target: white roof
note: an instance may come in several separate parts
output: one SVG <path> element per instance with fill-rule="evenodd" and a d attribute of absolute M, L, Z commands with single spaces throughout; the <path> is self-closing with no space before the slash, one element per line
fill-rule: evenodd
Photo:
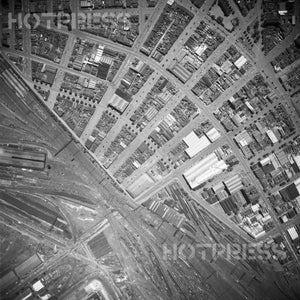
<path fill-rule="evenodd" d="M 94 292 L 95 291 L 101 288 L 102 286 L 99 280 L 95 279 L 91 281 L 88 285 L 84 287 L 84 290 L 88 293 Z"/>
<path fill-rule="evenodd" d="M 220 76 L 221 75 L 223 74 L 223 71 L 220 66 L 219 66 L 214 63 L 213 62 L 213 67 L 217 72 Z"/>
<path fill-rule="evenodd" d="M 141 166 L 139 162 L 138 161 L 134 161 L 133 164 L 136 168 L 139 168 Z"/>
<path fill-rule="evenodd" d="M 21 299 L 24 300 L 25 300 L 31 297 L 32 295 L 31 291 L 30 293 L 26 295 L 26 296 Z"/>
<path fill-rule="evenodd" d="M 196 141 L 200 140 L 199 139 L 199 138 L 195 133 L 193 130 L 192 132 L 185 137 L 184 136 L 183 140 L 189 147 L 193 145 L 195 142 Z"/>
<path fill-rule="evenodd" d="M 195 182 L 197 185 L 197 186 L 209 179 L 221 173 L 225 169 L 227 169 L 227 167 L 226 163 L 222 160 L 220 161 L 218 161 L 215 165 L 210 167 L 206 169 L 202 172 L 200 174 L 196 179 Z"/>
<path fill-rule="evenodd" d="M 265 216 L 262 218 L 262 220 L 264 223 L 272 218 L 271 217 L 269 214 Z"/>
<path fill-rule="evenodd" d="M 255 228 L 254 230 L 252 229 L 247 230 L 251 236 L 255 238 L 255 239 L 259 237 L 264 235 L 265 233 L 265 231 L 261 228 Z"/>
<path fill-rule="evenodd" d="M 189 156 L 191 158 L 193 157 L 204 149 L 209 145 L 210 145 L 210 141 L 208 140 L 206 136 L 202 136 L 199 140 L 186 150 L 186 152 Z"/>
<path fill-rule="evenodd" d="M 183 174 L 186 176 L 189 176 L 197 170 L 202 167 L 208 165 L 216 163 L 218 160 L 218 159 L 215 153 L 212 153 L 197 163 Z"/>
<path fill-rule="evenodd" d="M 43 284 L 40 280 L 38 281 L 32 285 L 33 290 L 35 291 L 39 291 L 45 286 Z"/>
<path fill-rule="evenodd" d="M 119 96 L 115 94 L 114 95 L 112 98 L 109 102 L 110 105 L 114 107 L 121 112 L 123 112 L 128 105 L 129 103 L 125 100 Z"/>
<path fill-rule="evenodd" d="M 234 64 L 235 64 L 237 68 L 241 68 L 247 61 L 247 59 L 243 56 L 242 56 L 238 59 L 237 60 Z"/>
<path fill-rule="evenodd" d="M 202 43 L 198 48 L 196 51 L 197 55 L 201 56 L 206 49 L 207 49 L 207 45 L 204 43 Z"/>
<path fill-rule="evenodd" d="M 253 212 L 257 212 L 259 210 L 260 206 L 258 203 L 254 205 L 252 205 L 251 209 L 252 207 Z"/>
<path fill-rule="evenodd" d="M 261 165 L 263 166 L 270 163 L 270 159 L 271 160 L 269 156 L 265 158 L 260 161 Z"/>
<path fill-rule="evenodd" d="M 296 227 L 292 227 L 287 230 L 292 240 L 294 240 L 299 237 L 299 236 L 295 228 Z"/>
<path fill-rule="evenodd" d="M 269 155 L 269 157 L 275 169 L 277 169 L 281 166 L 278 160 L 276 155 L 273 153 Z"/>
<path fill-rule="evenodd" d="M 126 148 L 127 147 L 125 143 L 122 141 L 121 140 L 120 145 L 122 148 Z"/>
<path fill-rule="evenodd" d="M 294 183 L 296 186 L 299 185 L 300 185 L 300 178 L 299 178 L 295 180 Z M 299 157 L 300 159 L 300 156 Z"/>
<path fill-rule="evenodd" d="M 225 169 L 228 167 L 224 161 L 222 160 L 219 161 L 215 153 L 212 153 L 189 169 L 183 175 L 188 182 L 190 186 L 192 189 L 196 187 L 202 183 L 210 178 L 214 177 L 215 175 L 219 174 Z"/>
<path fill-rule="evenodd" d="M 136 179 L 131 185 L 127 187 L 127 190 L 134 198 L 138 196 L 146 190 L 151 187 L 154 182 L 153 180 L 148 174 L 144 173 L 144 174 Z"/>
<path fill-rule="evenodd" d="M 248 144 L 247 140 L 245 139 L 241 139 L 239 142 L 242 147 L 249 145 Z"/>
<path fill-rule="evenodd" d="M 272 142 L 274 144 L 278 142 L 278 140 L 273 131 L 271 130 L 267 130 L 266 132 L 268 136 Z"/>
<path fill-rule="evenodd" d="M 300 193 L 300 178 L 298 178 L 298 179 L 294 181 L 294 183 L 296 187 L 297 191 L 298 189 L 299 195 Z"/>
<path fill-rule="evenodd" d="M 239 190 L 243 187 L 243 184 L 241 178 L 239 174 L 237 174 L 228 179 L 229 180 L 224 181 L 224 183 L 231 194 Z"/>
<path fill-rule="evenodd" d="M 89 141 L 94 142 L 96 138 L 92 136 L 89 136 L 88 140 L 91 140 Z"/>
<path fill-rule="evenodd" d="M 224 183 L 221 181 L 219 182 L 211 188 L 213 189 L 215 193 L 219 190 L 224 190 Z"/>
<path fill-rule="evenodd" d="M 293 155 L 293 159 L 299 168 L 300 168 L 300 155 Z"/>
<path fill-rule="evenodd" d="M 159 94 L 158 98 L 164 102 L 165 103 L 169 101 L 172 96 L 171 92 L 168 90 L 167 90 L 164 92 Z"/>
<path fill-rule="evenodd" d="M 144 62 L 140 60 L 139 60 L 136 66 L 131 66 L 131 68 L 136 70 L 139 71 L 140 71 L 140 69 L 144 66 Z"/>
<path fill-rule="evenodd" d="M 221 69 L 222 70 L 227 73 L 229 73 L 231 70 L 232 63 L 228 60 L 226 61 L 222 64 Z"/>
<path fill-rule="evenodd" d="M 205 148 L 210 144 L 210 142 L 206 136 L 204 135 L 200 138 L 196 135 L 194 131 L 192 131 L 189 135 L 184 138 L 183 141 L 187 144 L 189 148 L 186 149 L 186 153 L 188 154 L 190 158 L 194 157 L 194 156 Z"/>
<path fill-rule="evenodd" d="M 252 141 L 252 139 L 248 132 L 245 130 L 244 129 L 241 133 L 237 134 L 237 136 L 235 138 L 236 141 L 242 145 L 242 143 L 246 145 L 250 142 Z"/>
<path fill-rule="evenodd" d="M 228 179 L 224 181 L 225 185 L 229 185 L 234 183 L 240 180 L 241 180 L 241 178 L 239 174 L 236 174 L 234 175 Z"/>
<path fill-rule="evenodd" d="M 251 110 L 253 113 L 254 109 L 253 106 L 247 101 L 245 101 L 246 106 L 250 109 L 248 110 Z"/>
<path fill-rule="evenodd" d="M 100 61 L 101 55 L 103 54 L 97 54 L 95 57 L 94 61 L 96 62 L 94 63 L 99 63 Z"/>
<path fill-rule="evenodd" d="M 164 119 L 164 121 L 169 125 L 167 126 L 172 126 L 176 121 L 176 119 L 170 114 L 168 114 Z"/>
<path fill-rule="evenodd" d="M 206 135 L 212 143 L 213 142 L 215 141 L 221 136 L 217 129 L 213 127 L 214 128 L 210 129 L 207 133 L 206 131 Z"/>

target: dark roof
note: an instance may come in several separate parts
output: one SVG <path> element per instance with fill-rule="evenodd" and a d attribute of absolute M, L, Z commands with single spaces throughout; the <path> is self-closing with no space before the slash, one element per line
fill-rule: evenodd
<path fill-rule="evenodd" d="M 16 297 L 15 300 L 21 300 L 23 299 L 27 296 L 33 293 L 31 291 L 29 288 L 27 289 Z M 35 299 L 31 297 L 34 297 L 32 296 L 28 298 L 25 299 L 31 300 L 29 299 Z"/>
<path fill-rule="evenodd" d="M 220 204 L 226 214 L 229 215 L 232 213 L 230 212 L 237 212 L 238 208 L 236 204 L 232 198 L 233 197 L 230 197 L 225 199 L 221 201 L 220 200 Z"/>
<path fill-rule="evenodd" d="M 130 102 L 132 100 L 130 95 L 129 94 L 125 92 L 120 89 L 117 89 L 115 93 L 117 95 L 128 102 Z"/>
<path fill-rule="evenodd" d="M 101 63 L 98 68 L 97 73 L 97 77 L 98 77 L 102 79 L 106 79 L 110 68 L 110 65 L 106 63 L 102 62 Z"/>
<path fill-rule="evenodd" d="M 215 195 L 214 197 L 210 197 L 205 200 L 210 204 L 212 204 L 218 201 L 218 199 Z"/>
<path fill-rule="evenodd" d="M 282 196 L 285 201 L 289 201 L 293 200 L 300 195 L 294 183 L 281 190 L 280 191 L 281 196 Z"/>
<path fill-rule="evenodd" d="M 265 174 L 268 174 L 275 170 L 275 169 L 272 163 L 268 163 L 270 164 L 267 164 L 263 166 L 262 167 L 263 170 Z"/>
<path fill-rule="evenodd" d="M 103 55 L 105 55 L 113 57 L 113 58 L 117 56 L 118 54 L 118 52 L 117 52 L 106 47 L 105 47 L 103 51 Z"/>
<path fill-rule="evenodd" d="M 22 263 L 23 264 L 18 265 L 15 269 L 16 274 L 20 277 L 22 277 L 33 270 L 34 269 L 42 263 L 42 262 L 37 254 L 35 254 L 29 258 Z"/>
<path fill-rule="evenodd" d="M 4 290 L 8 287 L 12 285 L 17 281 L 18 281 L 18 278 L 13 271 L 10 271 L 10 272 L 6 274 L 0 278 L 0 286 L 2 290 Z"/>
<path fill-rule="evenodd" d="M 96 259 L 98 259 L 107 254 L 113 251 L 109 244 L 103 232 L 102 232 L 96 236 L 88 242 L 88 246 L 89 246 Z"/>

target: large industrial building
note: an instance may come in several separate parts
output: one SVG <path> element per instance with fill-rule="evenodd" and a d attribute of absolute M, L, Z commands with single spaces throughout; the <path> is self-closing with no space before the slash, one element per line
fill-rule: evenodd
<path fill-rule="evenodd" d="M 194 166 L 185 172 L 184 171 L 183 175 L 189 185 L 191 189 L 195 189 L 204 182 L 209 179 L 221 173 L 225 170 L 226 170 L 228 166 L 227 165 L 223 160 L 219 160 L 216 154 L 212 153 L 202 160 L 194 165 Z"/>
<path fill-rule="evenodd" d="M 145 173 L 136 179 L 131 185 L 127 187 L 127 190 L 131 196 L 135 198 L 151 187 L 154 183 L 154 181 L 149 175 Z"/>
<path fill-rule="evenodd" d="M 187 144 L 188 148 L 185 151 L 188 155 L 191 158 L 211 144 L 210 140 L 204 135 L 199 138 L 195 133 L 193 130 L 189 135 L 188 135 L 182 140 Z"/>

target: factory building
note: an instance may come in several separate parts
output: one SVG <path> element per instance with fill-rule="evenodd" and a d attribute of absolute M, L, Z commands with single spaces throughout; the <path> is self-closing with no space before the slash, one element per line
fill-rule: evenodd
<path fill-rule="evenodd" d="M 151 187 L 154 183 L 153 179 L 147 174 L 146 173 L 139 177 L 129 186 L 127 188 L 128 193 L 134 198 L 135 198 Z"/>
<path fill-rule="evenodd" d="M 225 185 L 228 191 L 231 195 L 236 192 L 243 188 L 243 184 L 241 178 L 238 174 L 236 174 L 229 179 L 225 181 L 224 180 L 224 185 Z"/>
<path fill-rule="evenodd" d="M 205 134 L 210 141 L 212 143 L 217 140 L 221 136 L 217 129 L 213 127 L 213 129 L 212 127 L 209 131 L 208 130 Z"/>
<path fill-rule="evenodd" d="M 212 153 L 205 158 L 201 160 L 201 161 L 197 163 L 183 174 L 184 177 L 189 185 L 191 189 L 195 189 L 204 182 L 213 177 L 221 173 L 228 168 L 227 164 L 222 160 L 219 160 L 216 154 Z"/>
<path fill-rule="evenodd" d="M 210 140 L 204 135 L 199 138 L 195 133 L 193 130 L 191 133 L 184 138 L 183 139 L 183 140 L 186 144 L 188 147 L 185 151 L 188 155 L 191 158 L 211 144 Z"/>

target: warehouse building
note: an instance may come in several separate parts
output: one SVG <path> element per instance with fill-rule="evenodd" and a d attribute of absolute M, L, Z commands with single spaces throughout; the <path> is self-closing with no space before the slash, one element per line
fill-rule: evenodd
<path fill-rule="evenodd" d="M 221 136 L 217 129 L 213 127 L 213 129 L 212 127 L 209 131 L 208 130 L 205 134 L 210 141 L 212 143 L 217 140 Z"/>
<path fill-rule="evenodd" d="M 16 274 L 21 278 L 25 276 L 30 272 L 31 272 L 36 268 L 42 264 L 42 262 L 40 258 L 37 254 L 35 254 L 29 258 L 25 261 L 16 267 L 15 270 Z"/>
<path fill-rule="evenodd" d="M 293 227 L 295 226 L 291 227 L 288 229 L 287 230 L 288 233 L 292 241 L 293 241 L 299 238 L 299 236 L 297 232 L 295 227 Z"/>
<path fill-rule="evenodd" d="M 235 139 L 238 144 L 242 147 L 246 146 L 250 143 L 251 143 L 253 139 L 252 138 L 246 130 L 243 131 L 237 135 L 236 135 Z"/>
<path fill-rule="evenodd" d="M 281 190 L 280 189 L 280 193 L 285 202 L 291 201 L 295 199 L 299 196 L 300 184 L 295 181 L 296 182 L 289 185 Z"/>
<path fill-rule="evenodd" d="M 182 64 L 176 63 L 174 66 L 169 69 L 171 73 L 177 77 L 180 81 L 184 83 L 187 82 L 192 75 L 192 73 L 181 65 Z"/>
<path fill-rule="evenodd" d="M 28 300 L 37 299 L 33 294 L 31 290 L 31 289 L 28 288 L 20 294 L 14 299 L 17 300 Z"/>
<path fill-rule="evenodd" d="M 228 191 L 231 195 L 236 192 L 243 188 L 243 184 L 241 178 L 239 175 L 240 174 L 237 174 L 235 175 L 229 179 L 225 181 L 224 180 L 224 185 L 225 185 Z"/>
<path fill-rule="evenodd" d="M 119 112 L 122 113 L 124 112 L 127 107 L 129 103 L 124 99 L 116 94 L 114 94 L 114 95 L 111 99 L 108 104 Z"/>
<path fill-rule="evenodd" d="M 99 259 L 104 256 L 113 251 L 113 250 L 108 242 L 106 237 L 103 231 L 100 233 L 89 241 L 88 240 L 88 245 L 96 259 Z"/>
<path fill-rule="evenodd" d="M 11 286 L 15 284 L 18 282 L 18 278 L 15 273 L 14 271 L 10 271 L 0 278 L 0 286 L 2 290 L 5 290 Z"/>
<path fill-rule="evenodd" d="M 158 215 L 169 223 L 174 225 L 175 227 L 179 228 L 183 223 L 186 219 L 186 217 L 182 214 L 181 214 L 173 208 L 170 207 L 158 201 L 154 201 L 153 199 L 153 202 L 149 205 L 149 209 Z"/>
<path fill-rule="evenodd" d="M 219 160 L 216 154 L 212 153 L 202 160 L 194 165 L 193 167 L 186 171 L 183 175 L 185 179 L 189 185 L 191 189 L 195 189 L 204 182 L 213 177 L 221 173 L 228 168 L 227 164 L 222 160 Z"/>
<path fill-rule="evenodd" d="M 146 173 L 139 177 L 129 186 L 127 188 L 128 193 L 134 198 L 135 198 L 151 187 L 154 183 L 153 179 L 147 174 Z"/>
<path fill-rule="evenodd" d="M 185 151 L 191 159 L 193 157 L 201 151 L 211 144 L 210 140 L 204 135 L 199 138 L 195 133 L 193 130 L 191 133 L 184 138 L 183 139 L 183 140 L 186 144 L 188 147 Z"/>

